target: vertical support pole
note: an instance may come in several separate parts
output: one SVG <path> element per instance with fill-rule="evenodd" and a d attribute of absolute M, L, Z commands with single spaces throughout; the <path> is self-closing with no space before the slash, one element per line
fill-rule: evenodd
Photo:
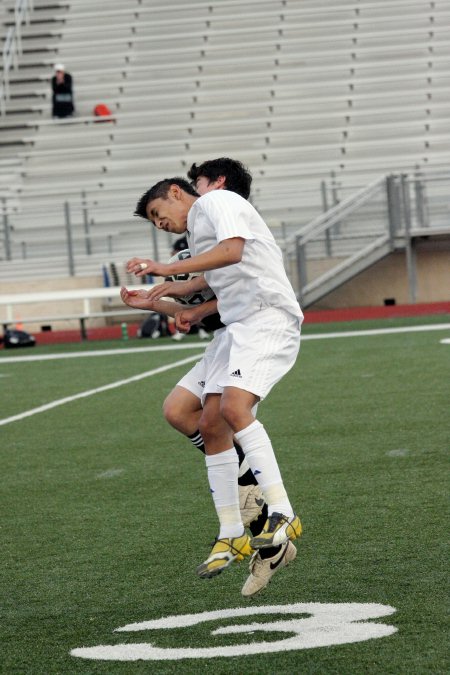
<path fill-rule="evenodd" d="M 321 185 L 322 207 L 323 211 L 325 214 L 328 210 L 327 187 L 325 181 L 321 181 Z M 330 230 L 328 227 L 325 231 L 325 251 L 327 256 L 330 257 L 331 255 L 331 235 Z"/>
<path fill-rule="evenodd" d="M 74 256 L 72 234 L 72 230 L 70 216 L 70 207 L 67 201 L 64 204 L 65 216 L 66 232 L 67 246 L 68 260 L 69 272 L 70 276 L 75 276 L 75 271 Z"/>
<path fill-rule="evenodd" d="M 81 340 L 84 341 L 88 339 L 85 322 L 86 317 L 80 317 L 80 332 Z"/>
<path fill-rule="evenodd" d="M 5 256 L 6 260 L 12 260 L 11 251 L 10 230 L 10 226 L 7 211 L 7 202 L 5 198 L 3 198 L 2 201 L 3 220 L 4 240 Z"/>
<path fill-rule="evenodd" d="M 405 238 L 405 248 L 410 302 L 413 304 L 416 303 L 417 293 L 417 281 L 416 258 L 411 236 L 411 216 L 409 180 L 407 175 L 402 175 L 401 180 L 401 186 L 403 206 L 403 212 L 405 228 L 404 236 Z"/>
<path fill-rule="evenodd" d="M 83 222 L 85 237 L 85 249 L 87 255 L 91 255 L 92 251 L 90 235 L 90 227 L 88 210 L 87 206 L 86 195 L 85 191 L 82 191 L 81 196 L 82 194 L 82 204 Z"/>
<path fill-rule="evenodd" d="M 340 201 L 338 195 L 338 184 L 335 179 L 335 173 L 333 170 L 331 173 L 332 180 L 331 187 L 332 201 L 333 199 L 333 206 L 339 205 Z M 336 236 L 340 234 L 341 223 L 338 220 L 333 227 L 333 232 Z"/>
<path fill-rule="evenodd" d="M 401 208 L 398 182 L 398 178 L 394 174 L 386 177 L 387 206 L 388 210 L 388 225 L 391 249 L 394 250 L 395 246 L 395 238 L 401 227 Z"/>
<path fill-rule="evenodd" d="M 321 183 L 321 192 L 322 206 L 322 210 L 324 213 L 329 210 L 328 209 L 327 189 L 326 182 L 322 180 Z"/>
<path fill-rule="evenodd" d="M 429 227 L 429 217 L 427 200 L 426 195 L 426 184 L 422 181 L 420 172 L 417 170 L 414 176 L 415 205 L 416 215 L 418 225 L 423 228 Z"/>
<path fill-rule="evenodd" d="M 307 283 L 306 255 L 305 249 L 305 245 L 301 243 L 301 237 L 297 235 L 295 242 L 297 275 L 298 283 L 298 296 L 300 301 L 302 301 L 304 293 L 304 289 Z"/>
<path fill-rule="evenodd" d="M 156 229 L 153 225 L 151 230 L 152 234 L 153 254 L 153 256 L 154 260 L 158 262 L 159 262 L 159 253 L 158 244 L 157 231 Z"/>

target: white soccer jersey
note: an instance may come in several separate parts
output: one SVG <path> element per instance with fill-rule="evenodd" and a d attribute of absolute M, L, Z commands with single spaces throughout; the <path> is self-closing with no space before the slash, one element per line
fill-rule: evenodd
<path fill-rule="evenodd" d="M 252 205 L 236 193 L 226 190 L 214 190 L 200 197 L 189 210 L 187 225 L 189 240 L 189 246 L 192 256 L 198 255 L 211 249 L 223 240 L 236 237 L 245 239 L 242 260 L 236 264 L 205 272 L 205 279 L 213 290 L 218 300 L 218 309 L 222 322 L 226 325 L 247 317 L 267 307 L 277 307 L 302 319 L 303 315 L 285 271 L 281 251 L 269 229 Z"/>

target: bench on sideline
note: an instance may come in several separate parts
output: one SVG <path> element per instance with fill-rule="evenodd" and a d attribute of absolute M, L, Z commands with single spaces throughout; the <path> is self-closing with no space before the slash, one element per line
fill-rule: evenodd
<path fill-rule="evenodd" d="M 87 340 L 86 322 L 91 319 L 100 318 L 122 317 L 126 319 L 137 315 L 148 314 L 149 310 L 136 310 L 126 307 L 104 311 L 96 311 L 91 309 L 91 299 L 119 300 L 120 286 L 113 286 L 104 288 L 91 288 L 56 291 L 0 294 L 0 307 L 6 310 L 0 321 L 3 326 L 4 332 L 11 324 L 40 323 L 73 320 L 78 320 L 80 325 L 81 340 Z M 38 316 L 22 315 L 22 306 L 40 303 L 47 303 L 64 302 L 70 300 L 82 300 L 82 310 L 78 312 L 69 312 L 51 315 L 45 314 Z M 131 290 L 143 288 L 150 289 L 152 284 L 129 286 Z M 20 319 L 17 311 L 17 307 L 21 308 Z"/>

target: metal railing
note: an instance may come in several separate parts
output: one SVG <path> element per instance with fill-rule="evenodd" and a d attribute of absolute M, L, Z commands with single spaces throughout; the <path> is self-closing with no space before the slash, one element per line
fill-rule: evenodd
<path fill-rule="evenodd" d="M 289 241 L 285 249 L 285 256 L 290 275 L 299 298 L 306 308 L 393 251 L 399 249 L 405 251 L 411 303 L 416 301 L 416 278 L 414 258 L 412 252 L 412 242 L 415 237 L 435 234 L 450 233 L 450 198 L 448 192 L 449 173 L 423 173 L 418 169 L 413 175 L 395 174 L 382 177 L 339 202 L 298 231 Z"/>
<path fill-rule="evenodd" d="M 29 23 L 30 18 L 30 14 L 33 9 L 33 0 L 16 0 L 14 8 L 14 25 L 8 28 L 2 54 L 3 70 L 2 82 L 0 82 L 0 116 L 6 115 L 6 104 L 10 97 L 10 89 L 9 85 L 10 79 L 9 75 L 11 68 L 17 69 L 19 57 L 22 52 L 22 23 Z"/>
<path fill-rule="evenodd" d="M 335 283 L 397 247 L 404 247 L 406 239 L 425 233 L 433 234 L 441 229 L 450 233 L 450 198 L 448 192 L 450 172 L 429 173 L 417 171 L 410 175 L 382 176 L 367 186 L 350 194 L 348 186 L 342 189 L 336 185 L 336 204 L 304 226 L 298 223 L 296 233 L 290 237 L 288 229 L 279 226 L 273 230 L 284 253 L 286 267 L 295 289 L 304 305 Z M 175 237 L 158 232 L 151 226 L 146 230 L 142 222 L 124 214 L 122 194 L 107 193 L 100 198 L 88 194 L 68 195 L 58 204 L 53 201 L 39 205 L 38 197 L 45 198 L 43 193 L 24 205 L 15 195 L 0 198 L 0 260 L 32 263 L 38 260 L 65 260 L 66 273 L 75 276 L 102 255 L 107 260 L 118 260 L 137 247 L 145 246 L 147 256 L 164 260 Z M 302 211 L 300 202 L 297 213 Z"/>

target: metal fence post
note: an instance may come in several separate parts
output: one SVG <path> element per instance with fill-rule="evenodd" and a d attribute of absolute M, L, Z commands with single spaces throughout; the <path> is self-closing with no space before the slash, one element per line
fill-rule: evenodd
<path fill-rule="evenodd" d="M 152 235 L 153 251 L 153 257 L 155 261 L 159 262 L 159 251 L 158 246 L 157 231 L 155 227 L 151 226 Z"/>
<path fill-rule="evenodd" d="M 340 202 L 338 194 L 338 184 L 335 178 L 335 173 L 333 170 L 331 173 L 332 182 L 331 185 L 331 191 L 333 202 L 333 206 L 337 206 Z M 333 234 L 340 235 L 340 229 L 341 225 L 340 221 L 337 221 L 333 227 Z"/>
<path fill-rule="evenodd" d="M 298 295 L 301 302 L 303 295 L 303 290 L 306 286 L 307 282 L 306 255 L 305 249 L 305 245 L 301 243 L 301 237 L 297 236 L 295 240 L 295 246 L 296 262 L 298 285 Z"/>
<path fill-rule="evenodd" d="M 408 175 L 401 175 L 401 188 L 403 207 L 403 213 L 405 229 L 405 247 L 408 281 L 410 301 L 412 304 L 416 303 L 417 289 L 416 258 L 411 236 L 411 216 L 410 193 Z"/>
<path fill-rule="evenodd" d="M 401 208 L 399 196 L 398 179 L 395 175 L 386 176 L 386 186 L 388 215 L 388 224 L 391 247 L 393 250 L 396 235 L 401 228 Z"/>
<path fill-rule="evenodd" d="M 325 181 L 321 181 L 321 187 L 322 205 L 323 211 L 325 214 L 328 210 L 327 187 Z M 330 237 L 331 235 L 329 227 L 325 232 L 325 245 L 326 255 L 331 258 L 331 241 Z"/>
<path fill-rule="evenodd" d="M 92 251 L 90 235 L 90 228 L 89 217 L 86 199 L 86 194 L 83 190 L 81 194 L 82 196 L 82 205 L 83 221 L 85 237 L 85 246 L 87 255 L 91 255 Z"/>
<path fill-rule="evenodd" d="M 422 227 L 429 227 L 429 217 L 427 200 L 426 195 L 426 184 L 422 181 L 420 172 L 417 170 L 414 176 L 415 205 L 416 216 L 418 224 Z"/>
<path fill-rule="evenodd" d="M 5 257 L 7 261 L 12 259 L 11 251 L 10 230 L 10 226 L 7 211 L 7 202 L 5 198 L 2 199 L 3 223 L 4 237 L 4 241 Z"/>
<path fill-rule="evenodd" d="M 66 233 L 67 241 L 67 248 L 68 258 L 69 272 L 70 276 L 75 276 L 75 269 L 74 256 L 72 234 L 72 228 L 70 218 L 70 209 L 69 204 L 67 201 L 64 203 L 65 215 Z"/>

